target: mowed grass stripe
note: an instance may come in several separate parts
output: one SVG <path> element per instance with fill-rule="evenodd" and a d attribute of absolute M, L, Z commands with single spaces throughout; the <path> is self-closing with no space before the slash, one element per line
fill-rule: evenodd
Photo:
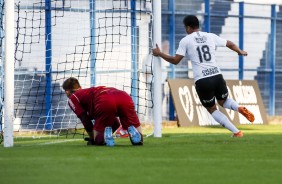
<path fill-rule="evenodd" d="M 244 133 L 245 137 L 241 138 L 230 138 L 231 134 L 226 129 L 219 127 L 163 128 L 163 138 L 148 137 L 144 139 L 145 142 L 144 146 L 138 147 L 131 146 L 129 139 L 116 139 L 116 146 L 112 148 L 106 147 L 86 146 L 86 142 L 80 137 L 66 139 L 61 137 L 57 138 L 27 139 L 15 139 L 15 147 L 11 148 L 6 148 L 0 147 L 0 180 L 2 184 L 11 183 L 43 183 L 94 183 L 185 183 L 253 183 L 257 184 L 262 183 L 281 183 L 282 179 L 281 173 L 282 167 L 282 125 L 245 125 L 239 127 Z"/>

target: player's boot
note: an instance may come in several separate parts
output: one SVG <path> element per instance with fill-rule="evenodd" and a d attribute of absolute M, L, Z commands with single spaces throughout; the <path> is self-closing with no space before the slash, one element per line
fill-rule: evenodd
<path fill-rule="evenodd" d="M 254 122 L 255 118 L 253 114 L 254 113 L 252 113 L 245 107 L 239 107 L 238 110 L 238 112 L 242 114 L 247 119 L 251 122 Z"/>
<path fill-rule="evenodd" d="M 130 135 L 128 135 L 128 131 L 123 129 L 121 125 L 116 131 L 116 133 L 115 134 L 117 138 L 126 138 Z"/>
<path fill-rule="evenodd" d="M 131 142 L 133 145 L 143 145 L 143 141 L 142 136 L 136 128 L 132 125 L 133 126 L 128 127 L 128 131 Z"/>
<path fill-rule="evenodd" d="M 231 136 L 234 137 L 243 137 L 243 132 L 241 131 L 237 132 L 239 133 L 235 133 Z"/>
<path fill-rule="evenodd" d="M 114 146 L 115 144 L 112 132 L 112 128 L 110 127 L 106 127 L 104 133 L 104 139 L 107 146 Z"/>

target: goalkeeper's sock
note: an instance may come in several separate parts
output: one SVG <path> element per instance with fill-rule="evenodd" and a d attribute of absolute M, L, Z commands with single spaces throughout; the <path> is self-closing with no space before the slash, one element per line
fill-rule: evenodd
<path fill-rule="evenodd" d="M 211 114 L 214 119 L 220 124 L 224 127 L 231 131 L 233 133 L 238 133 L 239 131 L 229 120 L 223 113 L 218 110 L 215 111 Z"/>

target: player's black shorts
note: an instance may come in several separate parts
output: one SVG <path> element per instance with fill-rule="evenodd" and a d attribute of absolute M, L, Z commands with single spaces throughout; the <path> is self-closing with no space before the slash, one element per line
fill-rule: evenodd
<path fill-rule="evenodd" d="M 197 93 L 201 102 L 204 107 L 212 107 L 215 103 L 215 98 L 218 100 L 222 100 L 226 99 L 228 95 L 228 91 L 225 80 L 224 80 L 222 75 L 221 74 L 197 80 L 195 84 Z"/>

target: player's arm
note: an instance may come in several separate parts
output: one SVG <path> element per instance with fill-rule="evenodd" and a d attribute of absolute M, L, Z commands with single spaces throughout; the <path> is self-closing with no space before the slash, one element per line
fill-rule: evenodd
<path fill-rule="evenodd" d="M 238 55 L 248 56 L 247 55 L 248 53 L 247 52 L 242 50 L 235 44 L 231 41 L 227 40 L 226 47 L 227 47 L 232 50 L 238 53 Z"/>
<path fill-rule="evenodd" d="M 73 96 L 72 95 L 69 99 L 68 103 L 73 112 L 74 112 L 81 121 L 86 131 L 90 138 L 91 139 L 94 141 L 93 128 L 93 124 L 90 117 L 89 117 L 87 113 L 80 104 L 78 100 Z"/>
<path fill-rule="evenodd" d="M 184 56 L 176 54 L 175 56 L 171 56 L 164 53 L 160 51 L 160 50 L 157 44 L 156 43 L 156 48 L 152 49 L 152 54 L 155 56 L 163 58 L 163 59 L 172 64 L 176 65 L 181 61 Z"/>
<path fill-rule="evenodd" d="M 90 138 L 90 139 L 94 141 L 93 128 L 93 124 L 90 117 L 88 116 L 87 112 L 84 112 L 80 114 L 79 113 L 78 117 L 81 121 L 84 126 L 85 129 Z"/>

